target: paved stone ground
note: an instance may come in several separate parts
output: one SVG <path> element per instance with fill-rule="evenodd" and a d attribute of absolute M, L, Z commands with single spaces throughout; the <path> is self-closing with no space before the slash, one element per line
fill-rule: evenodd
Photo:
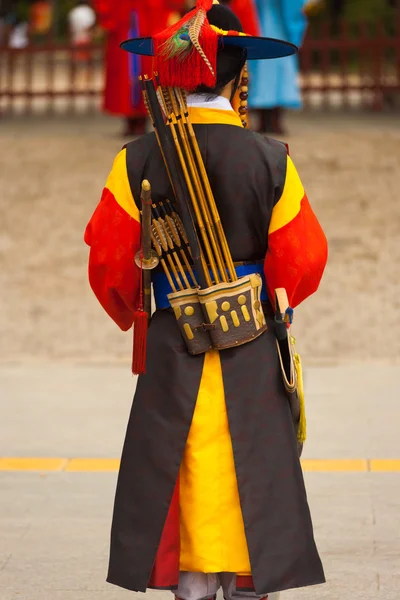
<path fill-rule="evenodd" d="M 117 362 L 128 358 L 132 347 L 131 334 L 124 336 L 105 314 L 91 292 L 87 280 L 87 248 L 83 242 L 83 231 L 99 200 L 103 186 L 115 155 L 125 142 L 117 134 L 122 124 L 117 120 L 98 115 L 77 117 L 56 115 L 52 118 L 6 119 L 0 121 L 0 224 L 0 287 L 7 291 L 0 295 L 0 362 L 28 362 L 33 359 Z M 312 204 L 328 237 L 330 258 L 319 292 L 297 309 L 294 330 L 302 356 L 310 364 L 363 361 L 394 361 L 400 357 L 400 322 L 393 317 L 389 329 L 380 325 L 379 314 L 395 314 L 400 308 L 400 284 L 398 274 L 400 259 L 400 205 L 398 198 L 400 163 L 400 118 L 398 114 L 316 113 L 288 115 L 288 142 Z"/>
<path fill-rule="evenodd" d="M 120 600 L 131 597 L 129 593 L 105 584 L 109 532 L 116 473 L 26 472 L 2 471 L 0 478 L 0 600 Z M 135 382 L 129 372 L 129 365 L 118 367 L 74 366 L 49 363 L 41 366 L 3 366 L 0 370 L 0 456 L 29 457 L 104 458 L 119 457 Z M 371 598 L 398 600 L 400 587 L 400 477 L 398 472 L 379 473 L 331 471 L 305 473 L 317 540 L 325 566 L 328 583 L 324 586 L 292 591 L 281 595 L 281 600 L 353 600 Z M 398 435 L 400 424 L 398 393 L 400 382 L 400 367 L 364 365 L 311 369 L 306 372 L 309 437 L 304 458 L 332 459 L 379 458 L 400 458 Z M 151 592 L 150 599 L 168 600 L 169 593 Z"/>
<path fill-rule="evenodd" d="M 130 335 L 123 337 L 98 307 L 86 283 L 86 250 L 82 243 L 82 230 L 96 203 L 110 162 L 123 141 L 116 135 L 119 124 L 100 116 L 72 118 L 3 119 L 1 123 L 2 165 L 0 188 L 7 193 L 0 200 L 0 284 L 7 292 L 0 299 L 0 600 L 121 600 L 133 595 L 105 584 L 109 533 L 116 473 L 98 459 L 87 472 L 67 472 L 65 459 L 59 471 L 22 471 L 22 464 L 2 462 L 1 457 L 91 458 L 96 459 L 119 458 L 135 383 L 129 372 Z M 317 540 L 329 580 L 325 586 L 284 593 L 280 600 L 350 600 L 367 599 L 400 600 L 400 493 L 399 323 L 392 318 L 388 329 L 379 326 L 377 315 L 396 315 L 399 299 L 398 255 L 399 205 L 397 198 L 400 148 L 399 119 L 392 116 L 312 114 L 290 118 L 290 145 L 330 241 L 331 259 L 320 293 L 299 311 L 295 330 L 303 357 L 314 366 L 306 371 L 309 436 L 304 458 L 328 460 L 320 472 L 305 472 Z M 390 472 L 377 472 L 349 463 L 351 459 L 396 459 Z M 150 600 L 167 600 L 170 594 L 150 592 Z M 324 336 L 315 316 L 323 315 Z"/>

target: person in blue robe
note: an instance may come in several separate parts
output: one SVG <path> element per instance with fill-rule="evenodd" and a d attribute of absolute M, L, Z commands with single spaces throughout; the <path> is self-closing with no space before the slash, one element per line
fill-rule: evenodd
<path fill-rule="evenodd" d="M 249 65 L 250 79 L 249 102 L 249 108 L 258 110 L 259 117 L 259 130 L 264 132 L 283 133 L 282 118 L 282 109 L 301 109 L 302 103 L 299 81 L 299 64 L 298 57 L 294 55 L 288 58 L 271 61 L 252 61 Z M 301 46 L 307 26 L 307 20 L 304 10 L 309 1 L 305 0 L 256 0 L 262 36 L 286 40 L 297 46 Z"/>

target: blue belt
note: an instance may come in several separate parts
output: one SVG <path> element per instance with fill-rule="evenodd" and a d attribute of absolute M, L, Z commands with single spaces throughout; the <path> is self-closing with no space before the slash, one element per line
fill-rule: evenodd
<path fill-rule="evenodd" d="M 164 272 L 160 271 L 152 273 L 153 288 L 155 299 L 157 309 L 165 309 L 171 307 L 167 296 L 172 290 L 167 277 Z M 241 265 L 235 267 L 236 273 L 239 278 L 255 273 L 259 273 L 262 277 L 263 285 L 261 296 L 261 301 L 266 303 L 268 299 L 264 274 L 264 267 L 263 263 L 250 263 Z M 187 274 L 190 283 L 191 281 L 191 277 Z"/>

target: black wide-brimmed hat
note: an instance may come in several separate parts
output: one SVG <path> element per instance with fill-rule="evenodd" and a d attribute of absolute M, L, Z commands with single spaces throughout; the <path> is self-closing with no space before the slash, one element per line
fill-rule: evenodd
<path fill-rule="evenodd" d="M 218 50 L 227 47 L 235 47 L 243 49 L 248 60 L 274 59 L 294 55 L 298 50 L 296 46 L 286 41 L 262 37 L 250 36 L 243 32 L 240 21 L 229 8 L 219 4 L 217 0 L 198 0 L 195 9 L 186 14 L 177 24 L 151 37 L 129 39 L 121 44 L 122 48 L 131 53 L 154 57 L 154 70 L 158 72 L 161 85 L 181 87 L 190 90 L 200 85 L 213 86 L 216 80 L 216 62 Z"/>

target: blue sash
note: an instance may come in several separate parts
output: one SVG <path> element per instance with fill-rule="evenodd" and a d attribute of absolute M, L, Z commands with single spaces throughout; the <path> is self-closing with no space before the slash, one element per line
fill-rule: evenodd
<path fill-rule="evenodd" d="M 165 273 L 161 271 L 157 271 L 152 273 L 153 288 L 157 310 L 169 308 L 170 306 L 167 296 L 172 290 Z M 263 285 L 261 296 L 261 302 L 267 302 L 268 298 L 264 273 L 264 266 L 263 261 L 259 263 L 252 263 L 240 265 L 235 267 L 236 273 L 239 278 L 255 273 L 259 273 L 262 277 Z M 189 281 L 191 277 L 187 274 Z"/>

